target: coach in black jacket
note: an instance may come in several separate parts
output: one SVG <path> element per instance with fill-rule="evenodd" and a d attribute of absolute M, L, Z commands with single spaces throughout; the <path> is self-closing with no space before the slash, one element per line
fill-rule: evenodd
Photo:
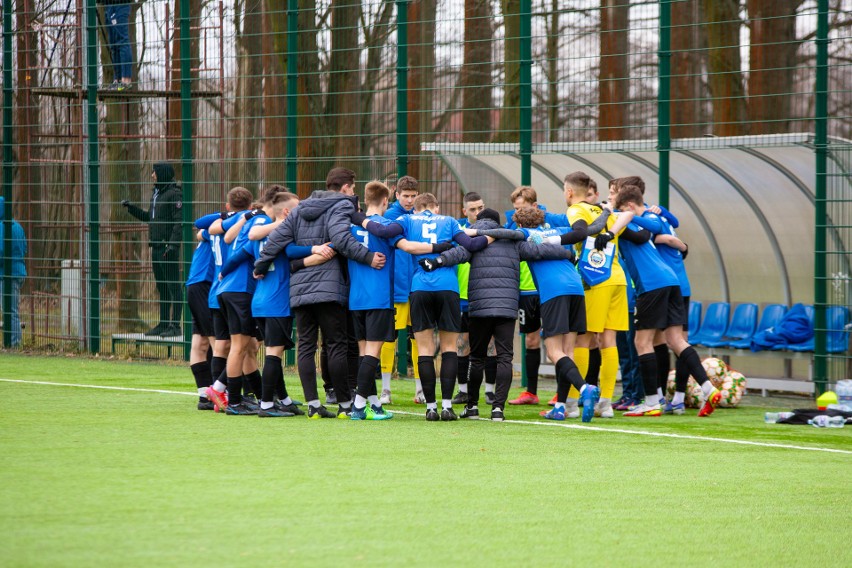
<path fill-rule="evenodd" d="M 299 246 L 315 246 L 331 242 L 338 256 L 323 264 L 304 268 L 292 274 L 290 282 L 290 302 L 295 316 L 298 334 L 298 370 L 309 407 L 309 417 L 318 414 L 323 417 L 336 416 L 320 405 L 317 391 L 315 355 L 319 330 L 328 354 L 328 364 L 341 412 L 348 411 L 350 404 L 347 357 L 347 311 L 349 284 L 346 258 L 378 268 L 382 267 L 386 259 L 381 253 L 372 253 L 352 236 L 350 216 L 357 211 L 357 196 L 349 194 L 355 185 L 355 172 L 344 168 L 334 168 L 328 174 L 326 183 L 327 191 L 317 191 L 296 207 L 283 223 L 270 234 L 260 257 L 255 264 L 255 274 L 264 275 L 275 257 L 292 244 Z"/>
<path fill-rule="evenodd" d="M 164 162 L 157 162 L 153 167 L 154 189 L 148 210 L 144 210 L 126 200 L 121 201 L 121 205 L 127 208 L 129 214 L 148 225 L 153 270 L 159 299 L 160 313 L 160 322 L 145 334 L 149 335 L 179 336 L 181 332 L 182 289 L 179 264 L 179 253 L 181 238 L 182 206 L 182 192 L 180 186 L 175 182 L 173 166 Z"/>

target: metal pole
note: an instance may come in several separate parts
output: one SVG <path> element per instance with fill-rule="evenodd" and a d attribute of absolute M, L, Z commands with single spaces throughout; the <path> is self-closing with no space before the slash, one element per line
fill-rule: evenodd
<path fill-rule="evenodd" d="M 297 152 L 298 118 L 298 65 L 298 0 L 288 0 L 287 15 L 287 84 L 286 88 L 287 96 L 287 117 L 286 128 L 287 132 L 286 149 L 286 166 L 285 185 L 293 192 L 297 192 Z"/>
<path fill-rule="evenodd" d="M 3 159 L 2 176 L 3 194 L 5 202 L 2 217 L 6 222 L 3 223 L 3 232 L 0 236 L 3 240 L 2 279 L 3 284 L 2 311 L 4 324 L 2 338 L 2 345 L 8 348 L 11 344 L 12 331 L 11 326 L 11 292 L 12 248 L 11 236 L 12 228 L 12 199 L 14 168 L 12 152 L 13 148 L 13 110 L 12 25 L 12 0 L 3 0 L 3 136 Z"/>
<path fill-rule="evenodd" d="M 297 193 L 298 174 L 297 167 L 298 149 L 297 145 L 298 125 L 298 59 L 298 0 L 288 0 L 287 13 L 287 72 L 286 79 L 287 105 L 286 109 L 287 117 L 286 163 L 285 184 L 292 192 Z M 285 354 L 284 364 L 288 366 L 295 365 L 295 349 L 288 349 Z M 291 338 L 293 332 L 291 327 Z"/>
<path fill-rule="evenodd" d="M 521 185 L 531 185 L 532 153 L 532 64 L 531 31 L 532 11 L 531 0 L 521 0 L 520 7 L 520 34 L 519 43 L 520 67 L 519 71 L 520 89 L 520 115 L 519 119 L 520 131 L 519 146 L 521 166 Z M 526 388 L 528 379 L 526 372 L 526 334 L 522 334 L 521 341 L 521 386 Z"/>
<path fill-rule="evenodd" d="M 827 133 L 828 101 L 828 60 L 829 4 L 828 0 L 818 0 L 816 47 L 815 124 L 815 136 L 814 141 L 816 162 L 815 197 L 814 291 L 815 329 L 813 377 L 817 397 L 827 389 L 826 316 L 827 288 L 827 265 L 826 261 L 827 249 L 827 211 L 826 207 L 828 138 Z"/>
<path fill-rule="evenodd" d="M 659 168 L 658 187 L 658 204 L 663 207 L 669 207 L 670 165 L 671 132 L 670 117 L 670 89 L 671 73 L 670 69 L 671 47 L 671 0 L 660 0 L 659 36 L 660 40 L 658 55 L 658 127 L 657 131 L 658 139 Z"/>
<path fill-rule="evenodd" d="M 407 128 L 408 110 L 408 0 L 396 0 L 397 14 L 397 153 L 397 170 L 398 178 L 407 175 L 409 159 L 408 154 L 408 132 Z M 400 377 L 407 376 L 408 372 L 407 358 L 408 350 L 408 331 L 406 327 L 398 332 L 397 347 L 397 370 Z M 418 365 L 417 361 L 412 361 L 413 365 Z"/>
<path fill-rule="evenodd" d="M 182 201 L 183 275 L 189 275 L 194 241 L 192 233 L 194 190 L 194 181 L 192 105 L 192 88 L 190 39 L 190 0 L 181 0 L 179 28 L 180 72 L 181 124 L 181 165 Z M 184 359 L 189 361 L 189 348 L 191 336 L 190 316 L 187 305 L 184 301 L 183 319 Z"/>
<path fill-rule="evenodd" d="M 97 61 L 97 13 L 96 0 L 86 0 L 86 32 L 85 36 L 86 74 L 85 82 L 87 94 L 86 109 L 86 120 L 88 140 L 88 151 L 85 159 L 87 175 L 88 201 L 88 254 L 89 258 L 87 292 L 88 299 L 89 351 L 94 354 L 100 352 L 100 278 L 99 269 L 100 253 L 99 248 L 100 244 L 99 233 L 100 224 L 99 183 L 99 125 L 97 103 L 98 76 Z"/>

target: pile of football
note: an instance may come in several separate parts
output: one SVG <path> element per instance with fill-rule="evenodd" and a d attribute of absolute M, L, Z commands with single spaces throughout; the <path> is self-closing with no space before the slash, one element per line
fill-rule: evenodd
<path fill-rule="evenodd" d="M 739 372 L 730 368 L 723 360 L 713 357 L 703 359 L 702 364 L 712 384 L 722 392 L 721 407 L 736 407 L 746 390 L 746 378 Z M 704 402 L 703 392 L 694 378 L 690 375 L 687 385 L 685 399 L 686 406 L 692 408 L 699 408 Z M 667 388 L 667 397 L 671 399 L 675 390 L 675 370 L 669 372 Z"/>

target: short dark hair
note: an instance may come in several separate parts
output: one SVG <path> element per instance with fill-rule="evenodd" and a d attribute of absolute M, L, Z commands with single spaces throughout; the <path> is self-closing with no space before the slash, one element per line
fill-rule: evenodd
<path fill-rule="evenodd" d="M 390 191 L 387 185 L 377 180 L 373 180 L 366 184 L 365 189 L 364 200 L 367 205 L 380 205 L 384 199 L 388 199 L 390 195 Z"/>
<path fill-rule="evenodd" d="M 338 167 L 329 171 L 326 181 L 326 189 L 333 191 L 340 191 L 343 186 L 353 184 L 356 176 L 354 171 L 347 168 Z"/>
<path fill-rule="evenodd" d="M 619 191 L 615 197 L 614 202 L 615 207 L 621 209 L 625 203 L 633 203 L 640 206 L 644 205 L 644 201 L 643 196 L 639 187 L 634 185 L 624 185 Z"/>
<path fill-rule="evenodd" d="M 477 214 L 477 220 L 488 219 L 493 221 L 498 224 L 500 223 L 500 216 L 499 212 L 493 209 L 489 208 L 485 208 Z"/>
<path fill-rule="evenodd" d="M 251 192 L 246 188 L 237 186 L 228 191 L 227 198 L 228 203 L 233 210 L 246 210 L 251 206 L 253 199 Z"/>
<path fill-rule="evenodd" d="M 537 194 L 535 189 L 530 186 L 521 186 L 514 189 L 510 195 L 510 202 L 514 204 L 514 203 L 519 197 L 524 199 L 524 201 L 531 204 L 537 202 Z"/>
<path fill-rule="evenodd" d="M 524 207 L 517 210 L 514 214 L 513 219 L 519 227 L 528 228 L 533 228 L 541 226 L 544 222 L 545 214 L 542 209 L 530 207 Z"/>
<path fill-rule="evenodd" d="M 419 183 L 415 177 L 407 175 L 399 178 L 396 183 L 396 191 L 397 193 L 405 191 L 418 191 L 418 187 Z"/>
<path fill-rule="evenodd" d="M 286 203 L 295 199 L 297 200 L 299 199 L 297 195 L 290 192 L 285 188 L 282 187 L 282 191 L 281 191 L 274 196 L 272 201 L 272 205 L 275 206 Z"/>
<path fill-rule="evenodd" d="M 465 204 L 476 201 L 480 201 L 483 199 L 482 198 L 478 193 L 474 192 L 469 192 L 463 196 L 463 203 Z"/>
<path fill-rule="evenodd" d="M 564 179 L 564 183 L 569 185 L 572 189 L 577 190 L 585 195 L 588 191 L 591 179 L 585 172 L 580 171 L 576 171 L 566 175 Z"/>
<path fill-rule="evenodd" d="M 274 198 L 280 193 L 288 190 L 281 185 L 277 184 L 272 184 L 264 190 L 262 196 L 260 200 L 262 203 L 269 204 L 273 203 Z"/>
<path fill-rule="evenodd" d="M 432 207 L 439 205 L 437 199 L 433 194 L 429 193 L 425 193 L 417 196 L 414 202 L 414 206 L 415 210 L 420 211 Z"/>
<path fill-rule="evenodd" d="M 634 186 L 638 188 L 643 196 L 645 192 L 645 184 L 641 177 L 637 176 L 628 176 L 617 179 L 619 192 L 623 188 L 627 186 Z"/>

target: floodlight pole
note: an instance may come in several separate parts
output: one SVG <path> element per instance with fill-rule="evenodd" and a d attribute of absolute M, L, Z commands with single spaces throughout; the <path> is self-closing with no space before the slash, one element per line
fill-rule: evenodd
<path fill-rule="evenodd" d="M 827 390 L 827 351 L 826 331 L 827 275 L 827 212 L 826 207 L 828 138 L 827 133 L 828 105 L 828 60 L 829 4 L 828 0 L 818 0 L 816 44 L 815 117 L 815 133 L 814 142 L 816 163 L 815 168 L 815 215 L 814 270 L 814 306 L 815 310 L 814 329 L 814 354 L 813 377 L 816 397 Z"/>
<path fill-rule="evenodd" d="M 85 15 L 86 19 L 85 48 L 85 84 L 87 96 L 86 103 L 87 151 L 84 170 L 88 209 L 88 230 L 86 236 L 88 255 L 87 278 L 88 322 L 88 348 L 91 353 L 98 353 L 100 349 L 100 275 L 99 270 L 100 248 L 99 228 L 100 224 L 99 181 L 99 118 L 97 104 L 98 91 L 97 46 L 97 11 L 96 0 L 86 0 Z"/>
<path fill-rule="evenodd" d="M 409 158 L 408 153 L 408 131 L 407 127 L 408 113 L 408 8 L 409 0 L 396 0 L 397 14 L 397 164 L 397 177 L 407 176 Z M 407 376 L 408 370 L 407 362 L 408 344 L 408 333 L 406 327 L 398 332 L 397 345 L 397 372 L 400 377 Z M 413 365 L 418 365 L 417 361 L 412 361 Z"/>
<path fill-rule="evenodd" d="M 671 129 L 670 120 L 670 87 L 671 73 L 670 69 L 671 47 L 671 0 L 660 0 L 658 68 L 658 99 L 657 103 L 658 113 L 657 143 L 659 168 L 658 183 L 658 202 L 660 206 L 669 208 L 670 168 Z"/>
<path fill-rule="evenodd" d="M 180 61 L 181 142 L 182 219 L 183 259 L 183 274 L 189 275 L 194 241 L 192 227 L 193 215 L 194 183 L 193 144 L 192 133 L 193 128 L 192 103 L 192 95 L 190 19 L 191 17 L 189 0 L 180 0 L 179 37 Z M 191 342 L 191 319 L 188 304 L 184 301 L 183 319 L 184 359 L 189 360 L 189 346 Z"/>
<path fill-rule="evenodd" d="M 11 286 L 12 254 L 11 229 L 14 167 L 12 154 L 13 144 L 13 111 L 12 26 L 12 0 L 3 0 L 3 152 L 2 181 L 5 211 L 0 212 L 4 220 L 2 233 L 0 237 L 3 241 L 2 276 L 3 287 L 2 306 L 3 321 L 8 323 L 3 327 L 2 338 L 2 345 L 7 348 L 11 346 L 12 330 L 10 323 L 11 319 L 11 303 L 12 293 Z"/>
<path fill-rule="evenodd" d="M 531 0 L 521 0 L 520 4 L 519 73 L 520 114 L 519 121 L 520 128 L 519 145 L 521 168 L 521 185 L 531 186 L 532 150 L 532 56 L 531 39 L 532 4 Z M 526 334 L 521 334 L 521 386 L 526 388 L 528 380 L 526 373 Z"/>

